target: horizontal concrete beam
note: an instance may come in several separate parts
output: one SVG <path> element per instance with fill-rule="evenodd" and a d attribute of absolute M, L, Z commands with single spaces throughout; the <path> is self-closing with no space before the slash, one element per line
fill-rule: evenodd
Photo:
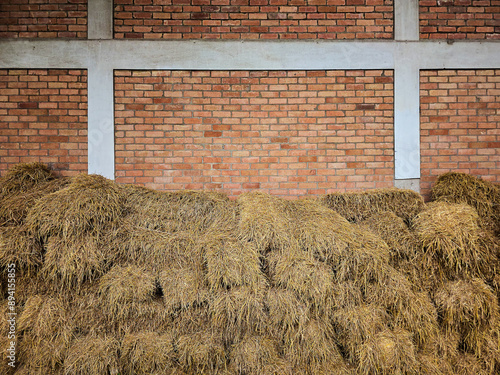
<path fill-rule="evenodd" d="M 0 68 L 87 68 L 94 65 L 97 58 L 103 69 L 173 69 L 200 70 L 285 70 L 302 69 L 311 70 L 334 69 L 393 69 L 395 65 L 395 57 L 405 50 L 411 63 L 420 69 L 485 68 L 500 68 L 500 45 L 497 41 L 485 42 L 457 42 L 453 43 L 428 41 L 402 42 L 392 41 L 233 41 L 105 40 L 32 40 L 10 39 L 0 41 Z"/>

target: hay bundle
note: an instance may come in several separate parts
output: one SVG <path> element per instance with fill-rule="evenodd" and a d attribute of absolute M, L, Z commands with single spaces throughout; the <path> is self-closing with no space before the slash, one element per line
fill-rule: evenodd
<path fill-rule="evenodd" d="M 173 344 L 174 340 L 172 333 L 141 332 L 134 334 L 126 334 L 122 341 L 120 349 L 120 367 L 123 374 L 131 375 L 136 374 L 164 374 L 176 367 L 174 361 L 175 356 Z"/>
<path fill-rule="evenodd" d="M 222 193 L 211 191 L 194 191 L 186 190 L 174 192 L 161 192 L 141 187 L 130 185 L 119 185 L 125 198 L 125 209 L 134 216 L 136 225 L 147 229 L 163 231 L 170 233 L 187 230 L 194 232 L 202 231 L 211 228 L 222 230 L 236 226 L 236 204 L 229 200 L 228 196 Z"/>
<path fill-rule="evenodd" d="M 71 346 L 64 361 L 64 375 L 87 375 L 89 374 L 102 375 L 119 374 L 118 360 L 119 348 L 119 343 L 114 337 L 90 335 L 85 337 L 80 338 L 73 341 Z"/>
<path fill-rule="evenodd" d="M 11 167 L 4 177 L 2 178 L 0 188 L 0 199 L 6 196 L 14 193 L 27 192 L 36 185 L 50 180 L 54 178 L 49 168 L 42 163 L 34 162 L 32 163 L 21 163 Z"/>
<path fill-rule="evenodd" d="M 361 305 L 359 306 L 351 306 L 339 309 L 332 312 L 332 321 L 337 332 L 339 345 L 341 346 L 346 354 L 349 361 L 354 362 L 357 360 L 358 354 L 357 350 L 368 338 L 373 337 L 387 327 L 389 319 L 387 313 L 383 307 L 376 305 Z"/>
<path fill-rule="evenodd" d="M 372 231 L 383 239 L 389 247 L 390 255 L 391 265 L 397 268 L 403 263 L 408 262 L 413 262 L 416 258 L 419 250 L 417 240 L 406 224 L 403 219 L 399 217 L 391 211 L 384 211 L 371 216 L 367 219 L 360 222 L 361 226 Z"/>
<path fill-rule="evenodd" d="M 77 237 L 70 237 L 52 236 L 47 240 L 45 258 L 41 271 L 44 276 L 55 283 L 59 284 L 64 287 L 70 287 L 78 290 L 84 282 L 93 280 L 99 277 L 107 271 L 111 262 L 111 255 L 105 253 L 100 245 L 99 237 L 92 234 L 84 233 Z"/>
<path fill-rule="evenodd" d="M 30 273 L 39 267 L 40 267 L 43 261 L 42 246 L 39 241 L 27 232 L 23 226 L 10 226 L 8 227 L 0 227 L 0 268 L 6 269 L 8 265 L 14 263 L 16 267 L 17 272 L 23 272 Z"/>
<path fill-rule="evenodd" d="M 208 301 L 209 295 L 209 289 L 202 263 L 198 260 L 185 258 L 179 258 L 177 263 L 173 264 L 170 268 L 166 268 L 159 274 L 159 282 L 162 290 L 165 307 L 168 313 L 172 313 L 181 310 L 185 310 L 191 307 L 199 306 L 204 304 Z"/>
<path fill-rule="evenodd" d="M 175 343 L 178 355 L 178 361 L 183 369 L 188 372 L 197 374 L 214 373 L 220 372 L 227 365 L 226 353 L 220 336 L 211 331 L 208 327 L 202 331 L 190 333 L 179 336 Z"/>
<path fill-rule="evenodd" d="M 490 372 L 485 366 L 478 358 L 473 355 L 465 353 L 456 358 L 453 364 L 453 367 L 456 374 L 465 375 L 492 375 L 495 373 Z"/>
<path fill-rule="evenodd" d="M 280 373 L 287 374 L 286 363 L 279 355 L 278 350 L 278 344 L 270 337 L 251 335 L 253 336 L 246 336 L 239 342 L 232 347 L 229 355 L 230 367 L 231 373 L 254 375 L 272 375 Z"/>
<path fill-rule="evenodd" d="M 480 277 L 491 276 L 494 272 L 493 267 L 497 261 L 496 249 L 478 225 L 479 218 L 476 211 L 471 206 L 464 204 L 454 204 L 443 202 L 434 202 L 427 205 L 426 209 L 417 216 L 414 223 L 414 230 L 427 255 L 429 263 L 437 262 L 441 269 L 441 279 L 459 276 Z M 430 264 L 425 266 L 432 267 Z"/>
<path fill-rule="evenodd" d="M 202 241 L 203 252 L 206 265 L 206 277 L 209 285 L 212 290 L 226 289 L 237 286 L 247 285 L 253 288 L 261 288 L 265 282 L 264 275 L 261 269 L 261 264 L 260 255 L 253 243 L 240 241 L 230 236 L 216 234 L 208 232 Z"/>
<path fill-rule="evenodd" d="M 293 251 L 280 253 L 276 251 L 270 253 L 267 258 L 269 267 L 269 271 L 273 285 L 293 291 L 298 295 L 310 300 L 312 303 L 321 308 L 325 307 L 325 302 L 332 296 L 333 284 L 333 273 L 330 266 L 313 258 L 304 252 L 291 250 Z"/>
<path fill-rule="evenodd" d="M 38 295 L 29 298 L 26 302 L 18 321 L 18 329 L 23 338 L 20 344 L 19 351 L 20 358 L 31 368 L 42 368 L 54 370 L 62 366 L 67 351 L 73 338 L 75 328 L 69 317 L 66 304 L 58 298 L 54 298 Z"/>
<path fill-rule="evenodd" d="M 37 199 L 66 187 L 70 181 L 68 178 L 58 178 L 40 182 L 34 185 L 28 191 L 19 191 L 15 190 L 0 199 L 0 225 L 22 225 L 24 222 L 28 212 L 35 203 Z"/>
<path fill-rule="evenodd" d="M 463 173 L 449 172 L 439 176 L 436 182 L 432 188 L 432 199 L 436 201 L 442 201 L 450 203 L 465 203 L 470 205 L 476 209 L 483 222 L 488 227 L 500 232 L 500 189 L 498 185 L 474 176 Z"/>
<path fill-rule="evenodd" d="M 359 361 L 358 370 L 360 374 L 373 375 L 414 374 L 419 368 L 416 357 L 415 349 L 412 342 L 410 333 L 400 329 L 392 331 L 386 329 L 369 338 L 363 343 L 359 349 Z"/>
<path fill-rule="evenodd" d="M 297 201 L 286 201 L 282 215 L 288 217 L 291 221 L 289 230 L 293 237 L 294 242 L 288 245 L 290 248 L 283 249 L 284 252 L 290 252 L 295 248 L 295 244 L 303 251 L 321 261 L 328 262 L 337 260 L 338 256 L 343 253 L 350 244 L 356 241 L 355 234 L 352 230 L 352 225 L 337 213 L 319 204 L 317 200 L 311 199 L 305 199 Z"/>
<path fill-rule="evenodd" d="M 124 265 L 135 264 L 146 268 L 147 270 L 156 274 L 169 267 L 176 262 L 179 257 L 187 256 L 199 259 L 202 253 L 202 248 L 200 245 L 200 236 L 194 232 L 186 231 L 169 233 L 136 226 L 133 216 L 126 216 L 123 220 L 116 224 L 111 226 L 110 229 L 103 233 L 103 251 L 113 255 L 113 259 L 114 263 Z"/>
<path fill-rule="evenodd" d="M 114 321 L 123 326 L 127 325 L 135 327 L 143 327 L 156 322 L 159 323 L 167 321 L 167 313 L 161 300 L 156 278 L 145 270 L 144 268 L 130 265 L 124 267 L 116 265 L 99 280 L 99 290 L 100 304 L 107 318 L 110 322 Z"/>
<path fill-rule="evenodd" d="M 41 237 L 46 237 L 53 235 L 78 238 L 87 233 L 96 233 L 104 229 L 106 225 L 122 216 L 124 200 L 120 190 L 115 183 L 99 175 L 78 175 L 72 179 L 71 183 L 66 187 L 53 193 L 44 196 L 36 201 L 35 205 L 29 210 L 26 221 L 28 229 L 33 233 Z"/>
<path fill-rule="evenodd" d="M 385 189 L 377 189 L 361 192 L 332 193 L 324 196 L 319 199 L 322 204 L 336 211 L 350 222 L 357 222 L 366 219 L 374 214 L 385 211 L 391 211 L 408 223 L 424 208 L 424 199 L 417 193 L 409 189 L 387 188 Z"/>
<path fill-rule="evenodd" d="M 333 327 L 328 319 L 316 319 L 312 318 L 304 325 L 303 330 L 294 331 L 295 335 L 287 338 L 283 350 L 288 361 L 296 368 L 300 368 L 305 374 L 314 374 L 321 373 L 327 370 L 332 370 L 343 365 L 343 360 L 333 336 Z"/>
<path fill-rule="evenodd" d="M 478 330 L 482 331 L 487 328 L 494 327 L 498 327 L 499 317 L 499 313 L 498 300 L 490 288 L 480 279 L 473 279 L 471 280 L 459 280 L 446 283 L 443 287 L 436 291 L 434 298 L 436 306 L 442 320 L 442 325 L 446 331 L 456 332 L 460 333 L 462 337 L 470 335 L 473 332 Z"/>
<path fill-rule="evenodd" d="M 284 213 L 287 202 L 283 199 L 277 198 L 261 192 L 256 191 L 242 194 L 237 199 L 240 212 L 240 218 L 238 226 L 238 236 L 243 242 L 253 241 L 260 253 L 264 254 L 272 248 L 277 249 L 287 249 L 292 241 L 290 230 L 291 227 L 290 220 Z"/>
<path fill-rule="evenodd" d="M 383 282 L 372 285 L 369 289 L 366 298 L 371 303 L 385 308 L 389 316 L 390 322 L 390 326 L 397 328 L 403 328 L 411 333 L 415 343 L 421 347 L 433 341 L 438 334 L 438 328 L 437 311 L 430 298 L 428 292 L 415 292 L 412 284 L 398 272 L 393 270 Z"/>
<path fill-rule="evenodd" d="M 265 302 L 266 308 L 269 312 L 267 328 L 272 336 L 285 338 L 285 345 L 290 345 L 290 339 L 286 343 L 286 338 L 292 336 L 295 331 L 303 331 L 306 324 L 309 319 L 309 309 L 306 303 L 300 299 L 295 292 L 285 289 L 273 287 L 267 290 L 267 294 Z"/>
<path fill-rule="evenodd" d="M 416 356 L 419 365 L 419 369 L 417 373 L 421 374 L 432 375 L 455 375 L 455 374 L 451 365 L 446 359 L 440 357 L 436 354 L 419 354 Z"/>
<path fill-rule="evenodd" d="M 388 246 L 378 236 L 374 235 L 370 232 L 364 232 L 353 225 L 353 232 L 357 237 L 338 257 L 332 264 L 336 282 L 341 282 L 352 281 L 361 288 L 365 292 L 369 285 L 382 282 L 387 276 L 392 269 L 389 264 L 389 253 Z"/>
<path fill-rule="evenodd" d="M 247 286 L 233 288 L 227 291 L 220 291 L 214 294 L 210 303 L 209 308 L 211 319 L 211 323 L 214 328 L 223 332 L 225 342 L 234 342 L 241 338 L 245 333 L 252 334 L 260 334 L 264 331 L 267 320 L 267 316 L 264 303 L 265 289 L 253 289 Z"/>

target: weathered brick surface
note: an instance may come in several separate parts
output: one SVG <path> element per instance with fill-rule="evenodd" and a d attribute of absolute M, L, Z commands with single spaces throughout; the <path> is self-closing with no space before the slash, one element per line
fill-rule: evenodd
<path fill-rule="evenodd" d="M 87 0 L 24 0 L 8 1 L 4 0 L 0 2 L 0 38 L 87 38 Z"/>
<path fill-rule="evenodd" d="M 500 0 L 420 0 L 420 38 L 425 39 L 500 39 Z"/>
<path fill-rule="evenodd" d="M 393 38 L 393 0 L 315 0 L 311 1 L 301 0 L 183 0 L 115 0 L 114 16 L 115 38 L 143 38 L 154 39 L 158 38 L 179 39 L 332 39 L 352 39 Z"/>
<path fill-rule="evenodd" d="M 87 74 L 85 70 L 12 70 L 0 69 L 0 172 L 3 176 L 10 166 L 22 162 L 40 161 L 47 164 L 61 175 L 70 175 L 87 171 Z"/>
<path fill-rule="evenodd" d="M 235 196 L 249 189 L 260 189 L 276 195 L 293 196 L 343 190 L 393 186 L 393 71 L 364 71 L 115 71 L 115 96 L 116 178 L 118 182 L 134 183 L 165 190 L 190 189 L 221 189 Z"/>
<path fill-rule="evenodd" d="M 464 172 L 495 182 L 500 182 L 500 70 L 442 70 L 438 71 L 421 71 L 420 87 L 421 91 L 421 188 L 424 195 L 428 197 L 432 185 L 438 175 L 450 171 Z"/>

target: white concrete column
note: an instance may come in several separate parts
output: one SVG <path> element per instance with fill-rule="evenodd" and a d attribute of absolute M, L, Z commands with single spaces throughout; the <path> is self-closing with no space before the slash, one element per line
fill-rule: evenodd
<path fill-rule="evenodd" d="M 394 61 L 395 65 L 394 98 L 394 138 L 395 186 L 419 191 L 420 167 L 420 114 L 419 105 L 420 101 L 419 90 L 419 63 L 417 43 L 419 39 L 419 0 L 395 0 L 394 15 L 394 39 L 399 42 L 395 52 Z"/>
<path fill-rule="evenodd" d="M 88 0 L 88 39 L 113 39 L 113 0 Z"/>
<path fill-rule="evenodd" d="M 114 140 L 114 94 L 113 69 L 111 65 L 107 63 L 108 59 L 101 40 L 109 40 L 113 38 L 113 0 L 90 0 L 88 4 L 88 39 L 94 40 L 96 44 L 90 53 L 88 71 L 88 173 L 100 174 L 109 179 L 114 179 L 115 175 Z"/>

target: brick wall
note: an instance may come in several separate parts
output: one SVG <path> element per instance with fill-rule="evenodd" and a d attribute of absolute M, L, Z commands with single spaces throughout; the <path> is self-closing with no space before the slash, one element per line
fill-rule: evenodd
<path fill-rule="evenodd" d="M 149 38 L 190 39 L 194 38 L 233 39 L 363 39 L 372 38 L 393 38 L 393 0 L 316 0 L 312 1 L 300 0 L 173 0 L 168 2 L 160 0 L 115 0 L 114 24 L 116 38 Z"/>
<path fill-rule="evenodd" d="M 500 0 L 420 0 L 420 38 L 425 39 L 500 39 Z"/>
<path fill-rule="evenodd" d="M 0 1 L 0 38 L 87 38 L 87 0 L 27 0 L 5 1 Z"/>
<path fill-rule="evenodd" d="M 421 71 L 421 188 L 424 195 L 428 196 L 431 185 L 439 174 L 451 171 L 469 173 L 500 184 L 500 130 L 499 126 L 500 116 L 500 70 L 441 70 L 439 71 Z"/>
<path fill-rule="evenodd" d="M 135 183 L 166 190 L 187 189 L 222 189 L 234 196 L 248 189 L 258 189 L 283 196 L 322 193 L 329 191 L 393 186 L 393 76 L 392 71 L 371 71 L 115 71 L 116 159 L 116 178 L 118 182 Z"/>
<path fill-rule="evenodd" d="M 0 172 L 2 176 L 10 166 L 22 162 L 38 161 L 48 164 L 61 175 L 70 175 L 87 171 L 87 73 L 83 70 L 12 70 L 0 69 Z"/>

